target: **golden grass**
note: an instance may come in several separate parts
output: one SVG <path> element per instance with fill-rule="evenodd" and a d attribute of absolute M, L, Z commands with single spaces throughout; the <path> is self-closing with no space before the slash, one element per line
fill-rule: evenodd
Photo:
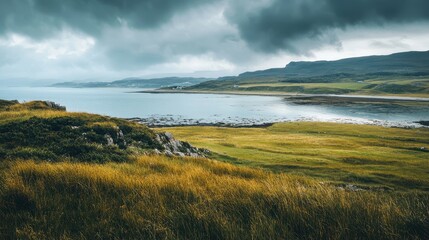
<path fill-rule="evenodd" d="M 31 101 L 26 103 L 18 103 L 10 106 L 0 111 L 0 124 L 4 124 L 9 122 L 18 121 L 23 121 L 27 120 L 32 117 L 47 118 L 66 117 L 75 117 L 87 120 L 96 121 L 98 119 L 101 121 L 105 121 L 106 117 L 98 115 L 86 113 L 78 112 L 67 112 L 63 110 L 54 109 L 46 105 L 46 103 L 42 101 Z"/>
<path fill-rule="evenodd" d="M 158 156 L 142 156 L 132 163 L 111 163 L 103 165 L 78 163 L 38 163 L 31 161 L 11 163 L 4 177 L 4 184 L 1 190 L 2 202 L 0 210 L 2 228 L 1 234 L 21 238 L 48 239 L 86 239 L 90 238 L 103 239 L 298 239 L 306 238 L 311 239 L 395 238 L 428 236 L 428 195 L 417 194 L 393 195 L 370 192 L 348 192 L 301 177 L 266 172 L 203 159 L 174 159 Z"/>
<path fill-rule="evenodd" d="M 67 116 L 72 117 L 77 117 L 82 118 L 93 119 L 97 117 L 100 118 L 102 117 L 95 115 L 86 113 L 72 112 L 67 112 L 51 110 L 23 110 L 21 111 L 0 111 L 0 124 L 2 124 L 15 121 L 22 121 L 27 120 L 32 117 L 46 118 L 65 117 Z"/>
<path fill-rule="evenodd" d="M 415 150 L 428 144 L 428 130 L 389 129 L 366 126 L 314 123 L 278 124 L 266 129 L 237 129 L 196 127 L 167 129 L 175 133 L 178 139 L 188 140 L 200 147 L 205 147 L 217 152 L 214 156 L 222 160 L 270 169 L 279 172 L 289 172 L 276 174 L 268 171 L 205 159 L 181 158 L 168 158 L 164 156 L 140 156 L 137 152 L 125 163 L 114 163 L 110 154 L 104 164 L 79 163 L 61 159 L 56 163 L 50 163 L 42 159 L 38 161 L 13 159 L 0 161 L 0 239 L 429 239 L 429 193 L 424 191 L 393 192 L 369 191 L 348 191 L 325 182 L 350 182 L 343 176 L 364 179 L 385 179 L 379 184 L 407 189 L 416 188 L 423 191 L 427 185 L 427 152 Z M 119 120 L 83 113 L 70 113 L 39 108 L 36 102 L 8 111 L 0 111 L 0 124 L 16 121 L 24 121 L 32 117 L 48 118 L 63 117 L 74 117 L 85 120 L 94 127 L 114 127 Z M 134 132 L 145 127 L 127 122 L 128 130 Z M 28 152 L 41 149 L 28 148 Z"/>

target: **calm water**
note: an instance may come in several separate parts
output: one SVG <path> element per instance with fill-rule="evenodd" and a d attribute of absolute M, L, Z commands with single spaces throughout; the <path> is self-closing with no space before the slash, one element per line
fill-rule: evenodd
<path fill-rule="evenodd" d="M 381 105 L 354 105 L 344 106 L 296 105 L 279 97 L 196 94 L 164 94 L 130 93 L 134 89 L 115 89 L 109 88 L 83 89 L 39 87 L 35 88 L 23 87 L 8 87 L 0 89 L 0 99 L 16 99 L 20 101 L 41 100 L 50 100 L 66 106 L 68 111 L 88 112 L 125 118 L 137 117 L 142 118 L 148 118 L 152 121 L 159 120 L 166 124 L 183 123 L 212 123 L 216 122 L 237 123 L 258 123 L 297 120 L 312 120 L 371 123 L 381 121 L 385 123 L 398 123 L 402 124 L 422 120 L 429 120 L 429 106 L 411 107 Z"/>

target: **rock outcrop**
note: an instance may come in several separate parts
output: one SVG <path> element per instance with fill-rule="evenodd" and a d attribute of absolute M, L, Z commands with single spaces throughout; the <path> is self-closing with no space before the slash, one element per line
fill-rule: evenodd
<path fill-rule="evenodd" d="M 110 134 L 105 133 L 104 137 L 106 140 L 106 145 L 109 146 L 115 146 L 115 145 L 122 149 L 124 149 L 127 147 L 127 143 L 124 135 L 122 131 L 118 126 L 114 127 L 116 133 L 112 135 Z"/>
<path fill-rule="evenodd" d="M 162 152 L 157 149 L 156 148 L 155 153 L 162 154 L 164 154 L 168 156 L 178 156 L 185 157 L 183 156 L 198 157 L 207 157 L 208 154 L 210 154 L 210 151 L 206 149 L 201 149 L 194 147 L 188 143 L 186 142 L 180 141 L 175 139 L 171 133 L 165 132 L 166 133 L 161 133 L 157 134 L 156 139 L 163 147 L 163 152 Z"/>
<path fill-rule="evenodd" d="M 62 106 L 61 105 L 51 101 L 43 101 L 44 105 L 45 103 L 47 107 L 50 108 L 57 110 L 64 111 L 66 111 L 66 107 Z"/>

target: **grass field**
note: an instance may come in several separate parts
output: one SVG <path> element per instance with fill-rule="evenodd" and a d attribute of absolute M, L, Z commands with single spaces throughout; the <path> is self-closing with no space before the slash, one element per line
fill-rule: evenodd
<path fill-rule="evenodd" d="M 294 94 L 298 93 L 307 94 L 339 94 L 362 95 L 387 96 L 429 97 L 429 77 L 425 76 L 386 75 L 369 74 L 371 75 L 334 75 L 296 78 L 290 77 L 240 77 L 232 79 L 210 81 L 186 88 L 184 90 L 196 91 L 235 92 L 263 93 L 284 94 Z"/>
<path fill-rule="evenodd" d="M 186 159 L 155 156 L 142 156 L 129 163 L 87 164 L 83 163 L 56 163 L 25 161 L 9 163 L 2 179 L 4 183 L 0 189 L 0 238 L 5 239 L 9 238 L 28 239 L 303 239 L 424 239 L 428 236 L 429 194 L 415 193 L 394 194 L 363 191 L 359 192 L 345 191 L 321 184 L 305 177 L 271 173 L 203 159 Z"/>
<path fill-rule="evenodd" d="M 295 86 L 301 86 L 305 88 L 305 89 L 320 88 L 333 88 L 344 89 L 359 90 L 363 88 L 364 87 L 369 85 L 369 83 L 359 83 L 355 82 L 345 83 L 282 83 L 276 82 L 278 83 L 263 83 L 243 84 L 239 85 L 239 88 L 244 88 L 244 89 L 252 87 L 274 87 Z"/>
<path fill-rule="evenodd" d="M 296 175 L 307 176 L 338 184 L 354 184 L 369 187 L 379 187 L 406 191 L 412 189 L 429 191 L 429 129 L 409 129 L 387 128 L 374 126 L 328 123 L 296 122 L 294 123 L 280 123 L 267 128 L 229 128 L 207 127 L 192 127 L 162 128 L 161 131 L 170 131 L 176 136 L 200 147 L 205 147 L 214 152 L 214 158 L 223 161 L 246 166 L 259 167 L 276 172 L 283 172 Z"/>
<path fill-rule="evenodd" d="M 429 239 L 429 194 L 427 190 L 427 152 L 419 149 L 428 145 L 428 131 L 421 129 L 412 130 L 319 123 L 277 124 L 267 129 L 191 128 L 160 129 L 175 132 L 178 139 L 187 139 L 198 145 L 215 151 L 213 157 L 226 162 L 203 158 L 184 158 L 153 154 L 153 131 L 141 125 L 103 116 L 80 113 L 68 113 L 63 110 L 54 109 L 44 102 L 22 104 L 0 101 L 0 217 L 0 239 Z M 394 191 L 378 191 L 382 189 L 357 190 L 336 185 L 346 182 L 385 186 Z M 361 179 L 341 179 L 341 176 L 365 176 L 383 180 L 376 183 L 362 183 Z M 109 133 L 115 144 L 106 144 L 104 135 Z M 115 136 L 120 129 L 125 136 Z M 120 145 L 121 139 L 126 141 L 127 145 Z M 86 138 L 76 138 L 77 134 Z"/>

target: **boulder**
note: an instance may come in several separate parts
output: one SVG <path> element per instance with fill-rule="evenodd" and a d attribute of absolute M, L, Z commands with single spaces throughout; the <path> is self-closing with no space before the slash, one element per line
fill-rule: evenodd
<path fill-rule="evenodd" d="M 113 139 L 109 134 L 105 134 L 104 137 L 105 138 L 107 142 L 107 146 L 111 146 L 114 145 L 114 140 Z"/>
<path fill-rule="evenodd" d="M 174 138 L 173 134 L 172 134 L 168 132 L 164 132 L 166 133 L 161 133 L 157 134 L 156 139 L 163 147 L 164 149 L 164 154 L 168 156 L 178 156 L 183 157 L 187 156 L 196 157 L 205 157 L 210 153 L 208 150 L 204 150 L 206 149 L 201 150 L 195 147 L 186 142 L 179 141 Z"/>
<path fill-rule="evenodd" d="M 44 101 L 44 102 L 46 105 L 47 106 L 50 108 L 64 111 L 66 110 L 66 107 L 60 105 L 54 102 L 50 101 Z"/>

